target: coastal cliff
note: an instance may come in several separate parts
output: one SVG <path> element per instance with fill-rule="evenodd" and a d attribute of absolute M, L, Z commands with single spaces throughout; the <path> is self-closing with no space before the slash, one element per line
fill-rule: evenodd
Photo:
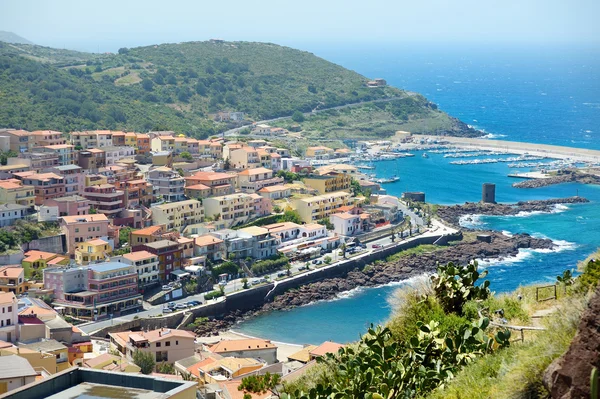
<path fill-rule="evenodd" d="M 394 256 L 390 261 L 373 263 L 361 269 L 355 269 L 342 276 L 328 279 L 302 286 L 297 289 L 288 291 L 275 297 L 273 301 L 266 303 L 259 308 L 246 312 L 232 312 L 220 319 L 207 321 L 201 324 L 195 329 L 195 333 L 203 336 L 216 334 L 220 331 L 228 329 L 243 318 L 252 317 L 261 313 L 277 310 L 285 310 L 304 305 L 317 301 L 334 299 L 339 294 L 360 287 L 375 287 L 404 280 L 435 271 L 438 263 L 443 264 L 450 262 L 465 264 L 475 259 L 504 258 L 518 255 L 519 249 L 529 248 L 534 249 L 552 249 L 556 247 L 551 240 L 532 237 L 526 234 L 519 234 L 509 237 L 497 232 L 485 232 L 491 236 L 490 242 L 464 240 L 457 244 L 438 248 L 431 252 L 417 254 L 413 253 L 402 256 Z"/>
<path fill-rule="evenodd" d="M 539 188 L 558 184 L 567 183 L 596 184 L 600 184 L 600 176 L 588 173 L 584 173 L 576 170 L 567 170 L 565 171 L 560 171 L 558 175 L 547 178 L 527 180 L 513 184 L 512 186 L 516 188 Z"/>
<path fill-rule="evenodd" d="M 515 204 L 472 203 L 468 202 L 462 205 L 447 206 L 441 207 L 437 210 L 437 215 L 445 221 L 455 226 L 459 226 L 460 218 L 462 217 L 474 215 L 499 216 L 507 216 L 516 215 L 522 212 L 550 212 L 554 210 L 555 205 L 566 204 L 589 203 L 587 199 L 575 196 L 573 197 L 554 199 L 529 201 L 522 201 Z"/>

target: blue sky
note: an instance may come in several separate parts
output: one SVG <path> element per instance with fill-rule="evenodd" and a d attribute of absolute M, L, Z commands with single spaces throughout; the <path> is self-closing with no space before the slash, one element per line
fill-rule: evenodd
<path fill-rule="evenodd" d="M 0 30 L 12 31 L 38 44 L 50 46 L 92 51 L 114 51 L 119 48 L 160 43 L 222 38 L 228 40 L 265 41 L 295 46 L 322 44 L 352 44 L 424 42 L 466 43 L 600 43 L 600 25 L 597 20 L 600 10 L 600 0 L 417 0 L 407 1 L 303 0 L 299 1 L 275 0 L 208 1 L 204 0 L 98 0 L 0 0 Z"/>

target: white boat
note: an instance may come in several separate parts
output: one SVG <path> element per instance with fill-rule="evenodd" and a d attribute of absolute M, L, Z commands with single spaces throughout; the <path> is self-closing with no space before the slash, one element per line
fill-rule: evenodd
<path fill-rule="evenodd" d="M 429 158 L 428 154 L 425 152 L 422 154 L 423 159 L 424 158 Z"/>

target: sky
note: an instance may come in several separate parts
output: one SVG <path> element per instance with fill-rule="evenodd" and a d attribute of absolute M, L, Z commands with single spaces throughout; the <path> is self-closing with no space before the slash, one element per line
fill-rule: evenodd
<path fill-rule="evenodd" d="M 181 0 L 0 0 L 0 30 L 11 31 L 37 44 L 86 51 L 114 52 L 119 48 L 173 42 L 204 40 L 218 38 L 229 40 L 262 41 L 299 47 L 319 45 L 358 45 L 431 42 L 442 43 L 501 43 L 512 44 L 561 43 L 600 44 L 600 25 L 597 20 L 600 10 L 600 1 L 596 0 L 379 0 L 298 0 L 237 0 L 233 1 Z"/>

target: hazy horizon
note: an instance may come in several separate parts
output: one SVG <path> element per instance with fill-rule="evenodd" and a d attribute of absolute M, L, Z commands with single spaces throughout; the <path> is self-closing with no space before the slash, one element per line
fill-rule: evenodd
<path fill-rule="evenodd" d="M 200 41 L 216 38 L 230 40 L 270 42 L 295 47 L 312 48 L 324 45 L 400 45 L 410 43 L 433 43 L 450 45 L 479 44 L 519 46 L 529 44 L 584 45 L 597 45 L 600 39 L 600 26 L 594 19 L 600 12 L 600 1 L 578 0 L 567 3 L 560 0 L 522 2 L 510 0 L 493 4 L 470 0 L 451 3 L 441 0 L 432 0 L 426 3 L 373 1 L 367 5 L 357 1 L 331 1 L 326 3 L 309 0 L 296 5 L 272 0 L 263 1 L 258 5 L 250 2 L 232 1 L 225 4 L 177 0 L 166 3 L 155 0 L 105 1 L 100 4 L 69 0 L 45 1 L 35 0 L 24 3 L 18 0 L 5 0 L 0 5 L 0 30 L 10 31 L 43 46 L 95 52 L 114 52 L 120 48 L 189 41 Z"/>

